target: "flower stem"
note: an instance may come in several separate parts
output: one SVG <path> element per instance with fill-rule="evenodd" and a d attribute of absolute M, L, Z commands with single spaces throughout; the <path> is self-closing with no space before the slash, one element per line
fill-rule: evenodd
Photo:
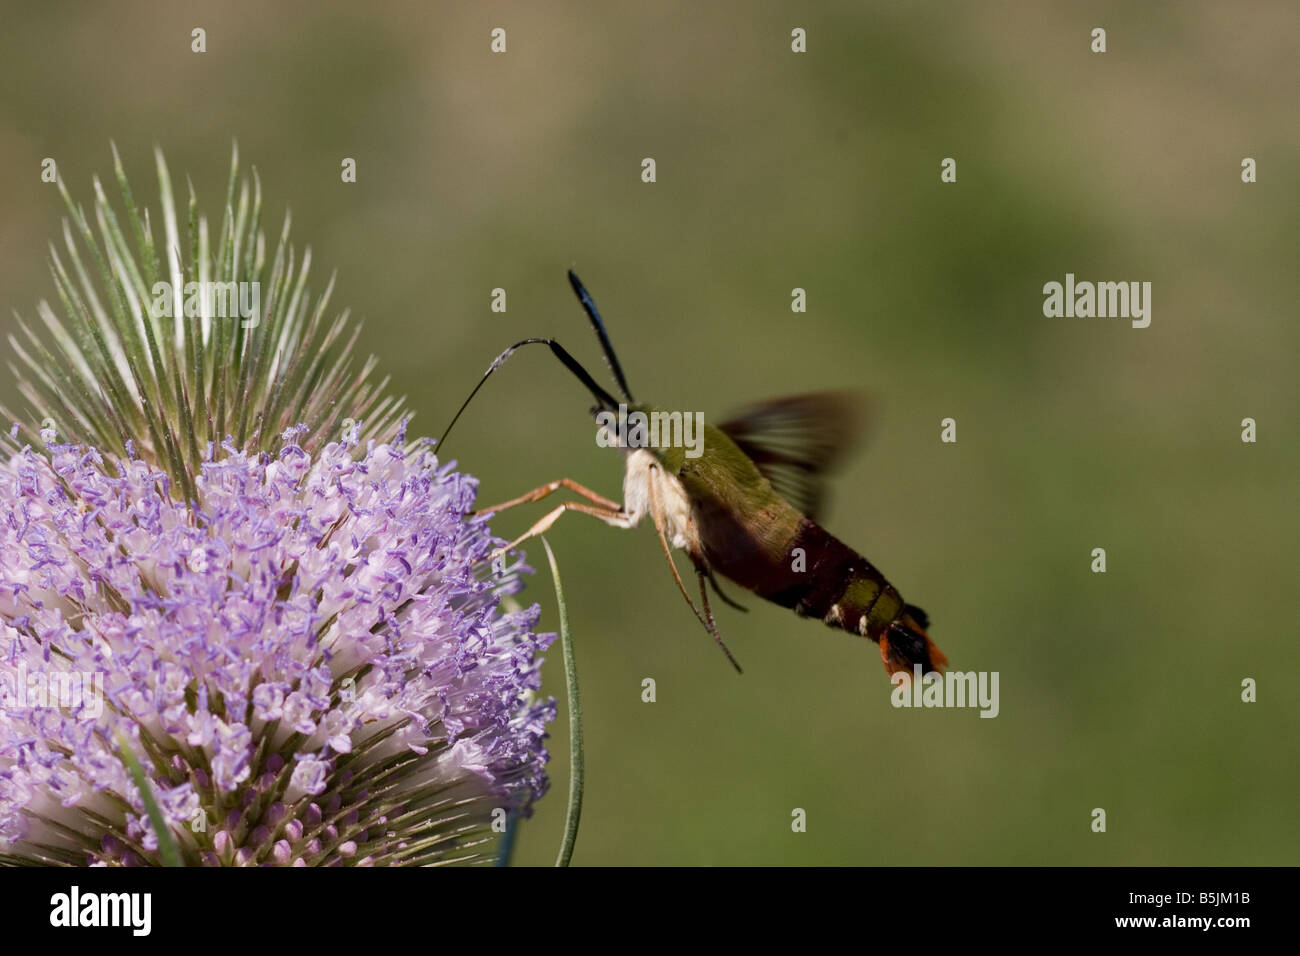
<path fill-rule="evenodd" d="M 178 849 L 172 834 L 156 800 L 149 782 L 138 760 L 123 736 L 117 735 L 122 757 L 142 798 L 157 838 L 159 852 L 165 867 L 179 867 L 183 866 Z"/>
<path fill-rule="evenodd" d="M 580 821 L 585 775 L 585 769 L 581 703 L 575 655 L 558 567 L 549 544 L 543 536 L 542 543 L 546 550 L 556 590 L 561 644 L 565 668 L 569 710 L 570 750 L 571 755 L 570 788 L 563 838 L 555 866 L 568 867 L 572 856 Z"/>
<path fill-rule="evenodd" d="M 495 866 L 500 867 L 507 867 L 511 865 L 511 860 L 518 830 L 519 816 L 518 812 L 510 811 L 507 818 L 506 829 L 501 839 Z"/>

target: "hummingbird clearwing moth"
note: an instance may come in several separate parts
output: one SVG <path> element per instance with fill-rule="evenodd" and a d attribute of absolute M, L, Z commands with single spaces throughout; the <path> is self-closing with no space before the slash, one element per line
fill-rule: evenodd
<path fill-rule="evenodd" d="M 497 553 L 503 553 L 544 532 L 567 510 L 590 515 L 616 528 L 633 528 L 649 515 L 682 597 L 737 670 L 741 669 L 721 638 L 709 601 L 707 583 L 724 602 L 745 610 L 721 592 L 715 576 L 720 575 L 768 601 L 878 643 L 886 672 L 942 671 L 948 660 L 927 635 L 928 617 L 919 607 L 908 603 L 868 560 L 825 530 L 816 520 L 824 500 L 825 474 L 844 456 L 857 430 L 857 405 L 848 394 L 835 392 L 790 396 L 759 404 L 718 425 L 701 422 L 701 440 L 690 448 L 680 439 L 689 427 L 689 415 L 635 402 L 594 301 L 572 270 L 568 280 L 584 308 L 623 399 L 613 397 L 555 339 L 529 338 L 510 346 L 494 360 L 446 428 L 437 449 L 484 383 L 515 351 L 527 345 L 544 344 L 594 396 L 600 443 L 619 447 L 626 457 L 621 504 L 566 478 L 556 479 L 516 498 L 475 512 L 486 515 L 542 499 L 563 488 L 586 500 L 565 500 Z M 700 591 L 699 607 L 689 594 L 673 559 L 672 548 L 686 551 L 694 567 Z M 661 421 L 669 423 L 667 433 L 640 425 Z"/>

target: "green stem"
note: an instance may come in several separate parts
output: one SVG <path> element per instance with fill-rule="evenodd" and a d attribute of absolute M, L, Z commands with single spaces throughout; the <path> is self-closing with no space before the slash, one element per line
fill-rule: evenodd
<path fill-rule="evenodd" d="M 123 759 L 137 788 L 140 792 L 158 841 L 158 848 L 164 866 L 173 867 L 183 866 L 175 840 L 156 800 L 149 782 L 140 763 L 131 749 L 125 737 L 119 734 L 117 739 Z"/>
<path fill-rule="evenodd" d="M 500 867 L 507 867 L 511 865 L 511 860 L 518 830 L 519 814 L 511 810 L 508 815 L 505 833 L 501 839 L 495 866 Z"/>
<path fill-rule="evenodd" d="M 574 649 L 568 622 L 566 605 L 557 564 L 548 542 L 543 536 L 542 541 L 548 557 L 556 591 L 561 643 L 565 668 L 568 699 L 571 762 L 570 773 L 570 790 L 563 838 L 555 866 L 567 867 L 571 860 L 580 822 L 585 773 L 581 702 Z"/>

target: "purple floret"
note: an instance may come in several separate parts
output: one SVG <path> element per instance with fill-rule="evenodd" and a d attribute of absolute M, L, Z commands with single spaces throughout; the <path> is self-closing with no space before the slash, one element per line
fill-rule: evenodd
<path fill-rule="evenodd" d="M 547 788 L 545 736 L 555 703 L 535 700 L 542 652 L 553 636 L 534 632 L 538 609 L 502 610 L 501 598 L 520 590 L 521 563 L 489 574 L 486 557 L 498 545 L 483 519 L 469 517 L 477 482 L 438 463 L 427 447 L 404 452 L 400 431 L 392 444 L 328 443 L 312 458 L 289 429 L 277 455 L 251 455 L 228 446 L 208 452 L 192 504 L 178 503 L 166 475 L 141 460 L 116 460 L 85 447 L 25 448 L 0 469 L 0 859 L 48 863 L 157 863 L 158 841 L 118 748 L 123 738 L 145 768 L 155 797 L 187 862 L 219 864 L 395 864 L 470 859 L 489 838 L 494 809 L 525 813 Z"/>

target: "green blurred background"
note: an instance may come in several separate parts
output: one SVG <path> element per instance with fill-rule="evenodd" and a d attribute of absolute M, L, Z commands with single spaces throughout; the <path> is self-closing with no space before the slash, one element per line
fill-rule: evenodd
<path fill-rule="evenodd" d="M 0 304 L 26 315 L 54 291 L 44 264 L 63 212 L 55 190 L 38 179 L 46 155 L 84 203 L 116 140 L 139 196 L 153 203 L 152 143 L 193 179 L 207 214 L 218 216 L 232 138 L 261 174 L 272 228 L 289 205 L 297 243 L 312 244 L 318 288 L 338 269 L 336 300 L 366 320 L 363 343 L 419 411 L 416 428 L 436 435 L 493 355 L 525 335 L 556 335 L 595 370 L 600 357 L 563 275 L 572 265 L 594 291 L 637 396 L 715 416 L 762 397 L 829 387 L 866 388 L 877 406 L 869 444 L 838 477 L 826 526 L 867 556 L 934 619 L 931 634 L 957 669 L 1000 671 L 1001 713 L 894 710 L 875 646 L 753 599 L 748 616 L 720 606 L 720 627 L 747 671 L 737 678 L 679 599 L 648 525 L 628 534 L 570 515 L 550 532 L 568 591 L 585 699 L 588 788 L 576 864 L 1277 864 L 1297 862 L 1297 465 L 1298 243 L 1297 10 L 1295 3 L 1084 3 L 624 4 L 5 4 L 0 117 Z M 564 475 L 617 497 L 622 463 L 594 444 L 585 392 L 543 352 L 521 354 L 480 394 L 448 446 L 491 503 Z M 1153 322 L 1043 318 L 1041 286 L 1069 272 L 1082 279 L 1152 281 Z M 550 863 L 560 836 L 569 761 L 564 706 L 552 738 L 554 789 L 520 833 L 517 862 Z M 555 628 L 554 598 L 544 570 L 528 590 Z M 498 533 L 519 534 L 544 508 L 498 518 Z M 548 692 L 563 696 L 558 647 L 544 671 Z M 957 419 L 958 444 L 940 444 L 939 421 Z M 491 28 L 507 29 L 508 53 L 489 53 Z M 358 159 L 358 183 L 340 183 L 342 157 Z M 940 184 L 941 158 L 958 160 L 958 182 Z M 1258 160 L 1258 184 L 1240 182 L 1242 157 Z M 1108 573 L 1089 572 L 1092 548 L 1107 548 Z M 1106 28 L 1109 52 L 1091 54 L 1089 32 Z M 489 311 L 492 288 L 508 290 L 508 313 Z M 790 52 L 791 28 L 806 28 L 808 53 Z M 192 27 L 207 29 L 207 54 L 190 52 Z M 808 290 L 808 313 L 791 314 L 793 287 Z M 1246 676 L 1259 681 L 1259 703 L 1239 701 Z M 1240 442 L 1245 416 L 1258 420 L 1258 444 Z M 1108 811 L 1108 833 L 1090 832 L 1092 808 Z M 640 182 L 644 156 L 657 159 L 658 182 Z M 807 833 L 791 832 L 792 809 L 807 810 Z M 641 702 L 643 678 L 657 680 L 657 703 Z"/>

